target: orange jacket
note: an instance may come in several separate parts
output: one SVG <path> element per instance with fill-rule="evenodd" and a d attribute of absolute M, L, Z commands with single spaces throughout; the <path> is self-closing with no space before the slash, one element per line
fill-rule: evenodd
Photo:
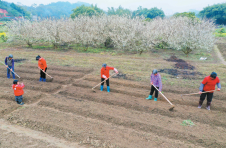
<path fill-rule="evenodd" d="M 24 94 L 23 87 L 24 89 L 25 85 L 21 85 L 13 84 L 12 87 L 14 91 L 14 95 L 16 96 L 20 96 Z"/>
<path fill-rule="evenodd" d="M 38 61 L 38 66 L 43 70 L 45 70 L 47 67 L 46 60 L 44 58 L 40 58 Z"/>
<path fill-rule="evenodd" d="M 106 66 L 106 68 L 102 67 L 101 72 L 101 78 L 106 78 L 104 77 L 103 76 L 103 75 L 107 77 L 108 79 L 109 77 L 109 70 L 114 70 L 114 67 L 112 67 Z"/>

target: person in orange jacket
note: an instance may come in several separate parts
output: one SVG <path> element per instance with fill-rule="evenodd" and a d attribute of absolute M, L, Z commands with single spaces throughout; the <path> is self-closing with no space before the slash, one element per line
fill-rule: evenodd
<path fill-rule="evenodd" d="M 40 70 L 40 80 L 38 81 L 42 82 L 40 81 L 46 82 L 46 75 L 43 71 L 47 72 L 45 71 L 47 71 L 47 67 L 46 60 L 40 56 L 38 55 L 36 58 L 36 59 L 38 62 L 38 67 L 43 70 Z"/>
<path fill-rule="evenodd" d="M 112 70 L 114 70 L 117 74 L 118 72 L 116 68 L 107 66 L 107 64 L 103 64 L 102 66 L 101 73 L 101 82 L 105 80 L 106 80 L 107 86 L 107 92 L 110 92 L 109 79 L 109 71 Z M 104 83 L 105 82 L 101 83 L 100 90 L 103 91 Z"/>
<path fill-rule="evenodd" d="M 13 83 L 12 87 L 14 91 L 15 99 L 15 100 L 17 103 L 17 104 L 21 105 L 25 104 L 21 101 L 23 100 L 23 96 L 22 96 L 24 93 L 23 89 L 25 86 L 22 82 L 21 85 L 19 84 L 18 80 L 14 80 Z"/>

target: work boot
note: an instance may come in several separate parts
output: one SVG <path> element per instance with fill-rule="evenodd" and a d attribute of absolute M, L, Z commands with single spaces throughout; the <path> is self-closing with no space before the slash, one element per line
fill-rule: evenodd
<path fill-rule="evenodd" d="M 107 92 L 110 92 L 110 86 L 107 86 Z"/>
<path fill-rule="evenodd" d="M 210 110 L 210 106 L 211 102 L 207 102 L 207 106 L 206 109 L 209 110 Z"/>
<path fill-rule="evenodd" d="M 154 98 L 154 101 L 157 101 L 157 98 Z"/>
<path fill-rule="evenodd" d="M 101 85 L 100 88 L 101 91 L 103 91 L 103 89 L 104 85 Z"/>
<path fill-rule="evenodd" d="M 148 98 L 145 99 L 149 100 L 152 99 L 152 95 L 149 95 Z"/>
<path fill-rule="evenodd" d="M 40 80 L 40 83 L 43 79 L 44 78 L 40 78 L 39 82 Z"/>
<path fill-rule="evenodd" d="M 201 109 L 203 103 L 204 102 L 200 100 L 199 103 L 198 108 Z"/>
<path fill-rule="evenodd" d="M 43 78 L 43 82 L 46 82 L 46 79 Z"/>

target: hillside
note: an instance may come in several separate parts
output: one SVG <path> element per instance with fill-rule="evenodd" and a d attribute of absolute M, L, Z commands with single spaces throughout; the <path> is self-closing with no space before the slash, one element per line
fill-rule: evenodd
<path fill-rule="evenodd" d="M 47 5 L 45 5 L 41 4 L 37 6 L 35 4 L 29 7 L 27 6 L 22 6 L 23 8 L 32 13 L 32 15 L 36 15 L 40 17 L 53 17 L 58 18 L 64 16 L 69 17 L 72 13 L 72 9 L 73 9 L 82 5 L 89 6 L 90 6 L 90 4 L 81 2 L 74 3 L 72 4 L 69 2 L 58 2 L 54 3 L 51 3 Z"/>

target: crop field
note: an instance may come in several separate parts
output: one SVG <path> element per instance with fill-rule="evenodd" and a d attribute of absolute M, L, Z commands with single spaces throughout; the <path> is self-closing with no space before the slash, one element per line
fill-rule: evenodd
<path fill-rule="evenodd" d="M 50 148 L 61 147 L 79 147 L 88 148 L 92 147 L 115 148 L 141 148 L 160 147 L 164 148 L 181 147 L 185 148 L 196 147 L 194 148 L 202 147 L 217 148 L 226 147 L 226 115 L 225 84 L 226 76 L 224 71 L 226 67 L 220 63 L 214 51 L 204 56 L 208 56 L 208 61 L 199 61 L 196 57 L 191 58 L 183 57 L 179 53 L 174 55 L 164 51 L 165 55 L 161 54 L 160 51 L 153 53 L 146 53 L 142 56 L 130 55 L 118 55 L 112 56 L 107 54 L 79 53 L 73 51 L 59 52 L 44 50 L 39 50 L 17 49 L 9 48 L 0 50 L 2 59 L 9 54 L 13 54 L 16 62 L 15 67 L 15 72 L 22 78 L 19 80 L 25 84 L 24 93 L 23 97 L 25 105 L 21 106 L 16 104 L 11 86 L 14 79 L 6 79 L 6 69 L 2 64 L 0 68 L 0 147 L 46 147 Z M 185 94 L 198 92 L 198 88 L 202 80 L 205 76 L 209 75 L 211 71 L 216 71 L 222 83 L 222 91 L 214 93 L 213 103 L 210 111 L 205 109 L 206 101 L 205 101 L 201 110 L 197 108 L 199 99 L 199 95 L 181 96 Z M 163 86 L 163 94 L 176 106 L 173 110 L 169 112 L 170 104 L 160 95 L 157 102 L 145 99 L 150 93 L 149 77 L 152 69 L 157 68 L 162 76 Z M 106 84 L 102 93 L 99 86 L 95 88 L 96 92 L 93 92 L 91 88 L 100 82 L 100 73 L 101 63 L 107 62 L 109 66 L 115 66 L 119 71 L 119 75 L 110 79 L 111 93 L 106 92 Z M 47 83 L 39 82 L 39 71 L 34 56 L 40 53 L 47 61 L 48 68 L 46 72 L 54 78 L 47 77 Z M 192 124 L 184 124 L 186 120 L 192 121 Z"/>

